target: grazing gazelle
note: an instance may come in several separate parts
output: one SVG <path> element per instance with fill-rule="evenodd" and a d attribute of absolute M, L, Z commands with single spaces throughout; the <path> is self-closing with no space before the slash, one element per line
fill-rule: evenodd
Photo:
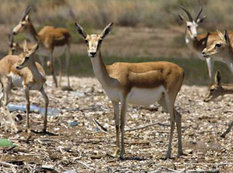
<path fill-rule="evenodd" d="M 200 23 L 201 23 L 204 21 L 205 17 L 200 17 L 200 16 L 202 12 L 202 7 L 199 11 L 195 19 L 194 19 L 188 10 L 181 6 L 180 7 L 186 14 L 188 18 L 186 21 L 180 14 L 179 17 L 182 22 L 186 23 L 185 40 L 185 41 L 187 45 L 200 59 L 204 60 L 204 59 L 201 53 L 203 49 L 213 43 L 213 41 L 217 39 L 219 37 L 218 36 L 217 32 L 210 32 L 202 34 L 197 34 L 197 29 Z M 214 61 L 221 61 L 217 59 L 206 58 L 206 60 L 209 76 L 212 79 L 214 76 L 214 69 L 213 71 L 214 65 Z"/>
<path fill-rule="evenodd" d="M 207 46 L 202 52 L 203 57 L 207 58 L 211 57 L 212 59 L 217 60 L 223 62 L 227 64 L 231 72 L 233 73 L 233 42 L 230 40 L 233 40 L 233 34 L 231 34 L 229 35 L 226 29 L 224 34 L 219 31 L 218 32 L 218 37 L 212 44 Z"/>
<path fill-rule="evenodd" d="M 117 157 L 119 153 L 121 158 L 123 158 L 125 152 L 124 141 L 124 132 L 128 103 L 139 105 L 150 105 L 157 101 L 158 101 L 163 108 L 170 114 L 170 134 L 168 148 L 165 158 L 171 158 L 171 147 L 174 129 L 176 122 L 178 137 L 178 156 L 183 154 L 182 150 L 181 119 L 181 115 L 174 109 L 174 104 L 177 95 L 182 85 L 184 77 L 183 69 L 177 65 L 169 62 L 162 62 L 164 61 L 156 62 L 132 63 L 124 63 L 118 62 L 111 65 L 105 65 L 102 58 L 100 49 L 102 41 L 111 30 L 112 24 L 107 25 L 101 34 L 86 34 L 81 26 L 77 22 L 75 24 L 79 33 L 87 43 L 88 55 L 90 58 L 95 75 L 101 84 L 104 90 L 113 104 L 115 121 L 116 135 L 116 149 L 113 155 Z M 120 133 L 121 135 L 121 148 L 120 145 Z M 120 104 L 120 110 L 119 107 L 119 102 Z"/>
<path fill-rule="evenodd" d="M 233 94 L 233 84 L 225 84 L 221 83 L 221 76 L 219 71 L 217 71 L 215 75 L 215 79 L 214 83 L 209 86 L 207 93 L 204 100 L 206 102 L 208 102 L 215 99 L 216 98 L 220 96 L 222 96 L 226 94 Z M 225 137 L 227 133 L 229 133 L 231 129 L 233 126 L 233 120 L 229 125 L 229 126 L 225 132 L 221 135 L 221 137 Z"/>
<path fill-rule="evenodd" d="M 3 95 L 4 103 L 5 107 L 7 105 L 9 100 L 8 99 L 9 93 L 12 87 L 23 87 L 24 89 L 26 100 L 26 121 L 27 131 L 30 132 L 29 119 L 30 106 L 29 93 L 30 90 L 36 90 L 40 91 L 44 99 L 45 103 L 45 108 L 44 123 L 43 132 L 46 132 L 47 124 L 47 110 L 49 101 L 47 95 L 44 90 L 43 86 L 46 80 L 45 76 L 45 72 L 43 68 L 40 64 L 35 62 L 33 54 L 37 51 L 39 45 L 35 44 L 31 49 L 28 49 L 26 41 L 25 40 L 24 46 L 24 50 L 21 54 L 17 55 L 8 55 L 4 57 L 0 60 L 0 83 L 2 84 L 3 88 Z"/>
<path fill-rule="evenodd" d="M 67 29 L 63 28 L 55 28 L 52 26 L 46 26 L 44 27 L 37 33 L 30 19 L 29 14 L 29 13 L 31 9 L 29 6 L 24 12 L 20 21 L 18 25 L 13 28 L 13 34 L 15 35 L 19 33 L 26 33 L 29 40 L 34 43 L 37 42 L 40 44 L 39 49 L 36 53 L 40 56 L 43 56 L 50 57 L 50 61 L 49 65 L 51 73 L 52 73 L 54 82 L 57 88 L 57 85 L 58 87 L 57 80 L 55 75 L 54 66 L 54 57 L 58 60 L 60 68 L 59 71 L 59 86 L 61 86 L 61 79 L 62 71 L 63 67 L 61 61 L 61 56 L 65 51 L 66 53 L 66 64 L 67 82 L 68 88 L 70 88 L 69 73 L 70 50 L 70 48 L 71 36 Z M 44 60 L 40 57 L 43 65 Z"/>

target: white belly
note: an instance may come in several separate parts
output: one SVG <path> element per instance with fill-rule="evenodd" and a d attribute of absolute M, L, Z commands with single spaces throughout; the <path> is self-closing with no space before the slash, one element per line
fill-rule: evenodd
<path fill-rule="evenodd" d="M 128 102 L 131 104 L 147 106 L 154 103 L 160 99 L 162 95 L 162 94 L 166 92 L 164 87 L 162 86 L 159 87 L 150 89 L 140 88 L 132 88 L 129 94 L 128 95 Z"/>
<path fill-rule="evenodd" d="M 7 76 L 10 77 L 12 82 L 13 86 L 18 87 L 23 87 L 23 82 L 24 84 L 23 78 L 21 76 L 11 73 Z"/>
<path fill-rule="evenodd" d="M 59 57 L 64 54 L 65 50 L 67 46 L 65 45 L 63 46 L 56 46 L 54 49 L 53 53 L 53 57 Z M 42 56 L 50 57 L 50 53 L 49 49 L 47 49 L 43 47 L 44 48 L 40 48 L 37 52 L 37 54 L 38 54 Z"/>

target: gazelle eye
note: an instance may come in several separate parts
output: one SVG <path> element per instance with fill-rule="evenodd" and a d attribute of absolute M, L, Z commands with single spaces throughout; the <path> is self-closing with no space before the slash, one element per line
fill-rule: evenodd
<path fill-rule="evenodd" d="M 214 45 L 217 47 L 221 47 L 223 45 L 219 44 Z"/>
<path fill-rule="evenodd" d="M 215 89 L 211 88 L 210 91 L 210 92 L 214 92 Z"/>
<path fill-rule="evenodd" d="M 88 40 L 85 40 L 85 43 L 88 44 Z"/>
<path fill-rule="evenodd" d="M 30 58 L 27 56 L 26 55 L 25 60 L 28 60 Z"/>
<path fill-rule="evenodd" d="M 102 40 L 101 38 L 99 41 L 99 45 L 102 41 Z"/>
<path fill-rule="evenodd" d="M 192 27 L 188 26 L 186 27 L 189 29 Z"/>

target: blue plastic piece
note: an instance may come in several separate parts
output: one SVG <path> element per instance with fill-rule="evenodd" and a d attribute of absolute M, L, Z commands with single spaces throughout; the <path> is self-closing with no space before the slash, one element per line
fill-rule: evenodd
<path fill-rule="evenodd" d="M 22 111 L 26 112 L 26 106 L 24 105 L 20 105 L 8 104 L 8 108 L 10 112 L 15 111 Z M 45 109 L 37 106 L 35 105 L 30 105 L 30 112 L 32 112 L 39 113 L 44 115 L 45 113 Z M 58 109 L 54 108 L 48 108 L 47 113 L 50 116 L 55 116 L 59 114 L 61 112 Z"/>

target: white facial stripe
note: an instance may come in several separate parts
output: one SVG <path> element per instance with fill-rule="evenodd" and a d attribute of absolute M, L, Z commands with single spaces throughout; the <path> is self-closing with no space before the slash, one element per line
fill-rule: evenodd
<path fill-rule="evenodd" d="M 189 27 L 190 37 L 193 38 L 197 36 L 197 30 L 198 24 L 194 21 L 192 22 L 188 21 L 187 23 L 187 27 Z"/>
<path fill-rule="evenodd" d="M 93 35 L 90 35 L 90 38 L 88 42 L 88 52 L 97 52 L 98 45 L 98 41 L 99 41 L 97 37 L 99 37 L 95 34 L 91 34 Z"/>

